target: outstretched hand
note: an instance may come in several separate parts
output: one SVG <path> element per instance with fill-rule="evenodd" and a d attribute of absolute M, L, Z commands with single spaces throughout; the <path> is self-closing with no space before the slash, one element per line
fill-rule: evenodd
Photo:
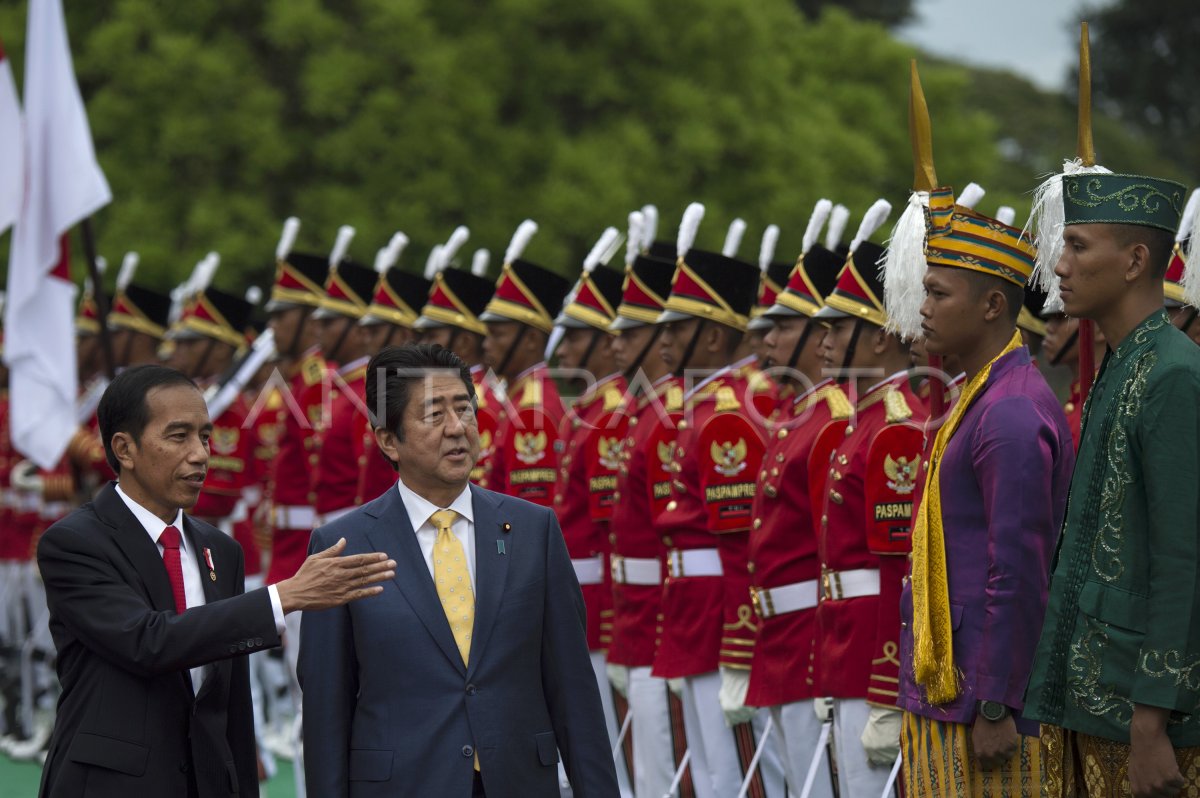
<path fill-rule="evenodd" d="M 276 587 L 285 614 L 297 610 L 321 610 L 343 605 L 356 600 L 379 594 L 384 589 L 378 584 L 394 577 L 396 563 L 384 553 L 374 553 L 340 556 L 346 545 L 346 538 L 341 538 L 332 547 L 308 556 L 294 577 L 279 582 Z"/>

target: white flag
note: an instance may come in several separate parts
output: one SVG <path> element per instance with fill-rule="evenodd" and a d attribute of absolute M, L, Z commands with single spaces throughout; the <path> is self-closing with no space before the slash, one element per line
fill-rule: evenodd
<path fill-rule="evenodd" d="M 22 199 L 24 178 L 23 169 L 23 150 L 20 105 L 10 64 L 0 41 L 0 234 L 6 231 L 17 219 Z"/>
<path fill-rule="evenodd" d="M 111 201 L 111 191 L 96 159 L 86 114 L 75 78 L 61 0 L 30 0 L 26 45 L 25 82 L 25 194 L 12 241 L 5 312 L 5 357 L 10 369 L 11 432 L 14 448 L 45 469 L 56 465 L 76 428 L 75 411 L 77 381 L 73 323 L 75 288 L 69 279 L 66 234 L 73 226 Z"/>

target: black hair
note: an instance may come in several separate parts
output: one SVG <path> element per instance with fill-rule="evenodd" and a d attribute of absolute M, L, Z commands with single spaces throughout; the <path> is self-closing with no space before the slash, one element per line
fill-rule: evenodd
<path fill-rule="evenodd" d="M 1143 225 L 1113 224 L 1110 227 L 1113 237 L 1120 246 L 1125 247 L 1140 243 L 1148 248 L 1151 277 L 1158 281 L 1162 281 L 1171 259 L 1175 241 L 1174 233 L 1160 228 Z"/>
<path fill-rule="evenodd" d="M 140 442 L 140 437 L 150 420 L 150 412 L 146 398 L 153 389 L 174 386 L 189 386 L 198 390 L 196 384 L 180 371 L 165 366 L 150 364 L 128 368 L 115 377 L 102 396 L 97 409 L 98 424 L 107 462 L 116 475 L 120 473 L 121 468 L 112 448 L 112 439 L 116 433 L 123 432 L 132 436 L 135 442 Z"/>
<path fill-rule="evenodd" d="M 373 426 L 384 428 L 392 432 L 398 440 L 403 441 L 403 419 L 409 402 L 412 386 L 436 371 L 453 371 L 461 378 L 473 405 L 477 402 L 469 368 L 464 361 L 450 350 L 435 344 L 409 344 L 401 347 L 394 346 L 383 349 L 371 359 L 367 367 L 365 391 L 367 406 Z"/>
<path fill-rule="evenodd" d="M 967 277 L 972 293 L 972 299 L 979 299 L 987 292 L 994 290 L 1000 291 L 1005 298 L 1007 307 L 1007 321 L 1015 325 L 1024 304 L 1024 287 L 998 276 L 969 269 L 962 269 L 961 272 Z"/>

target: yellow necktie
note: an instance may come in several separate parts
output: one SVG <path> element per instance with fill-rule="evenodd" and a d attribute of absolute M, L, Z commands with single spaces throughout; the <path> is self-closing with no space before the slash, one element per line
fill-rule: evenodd
<path fill-rule="evenodd" d="M 461 542 L 451 531 L 452 524 L 459 514 L 453 510 L 438 510 L 431 515 L 431 522 L 438 531 L 434 546 L 434 577 L 437 591 L 464 663 L 468 663 L 474 619 L 475 601 L 465 552 Z"/>
<path fill-rule="evenodd" d="M 437 510 L 429 518 L 437 531 L 433 554 L 435 586 L 464 663 L 468 664 L 474 618 L 475 602 L 464 548 L 459 540 L 451 531 L 451 527 L 458 514 L 455 510 Z M 477 752 L 474 757 L 474 770 L 481 770 Z"/>

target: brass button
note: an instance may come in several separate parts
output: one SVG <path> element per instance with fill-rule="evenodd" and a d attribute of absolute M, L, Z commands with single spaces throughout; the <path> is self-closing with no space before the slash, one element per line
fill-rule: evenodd
<path fill-rule="evenodd" d="M 790 431 L 786 428 L 782 428 L 778 430 L 777 436 L 779 439 L 783 439 L 787 437 Z"/>
<path fill-rule="evenodd" d="M 684 430 L 688 429 L 688 423 L 684 420 L 680 420 L 677 425 L 678 430 Z"/>
<path fill-rule="evenodd" d="M 834 470 L 831 474 L 832 480 L 839 481 L 843 478 L 842 474 L 835 471 Z"/>
<path fill-rule="evenodd" d="M 835 469 L 831 467 L 829 470 L 829 476 L 833 478 L 836 473 Z"/>
<path fill-rule="evenodd" d="M 831 500 L 836 504 L 841 505 L 844 500 L 842 495 L 836 491 L 831 490 L 829 495 Z"/>
<path fill-rule="evenodd" d="M 666 511 L 671 512 L 675 511 L 677 508 L 677 502 L 674 500 L 670 500 L 665 507 Z"/>
<path fill-rule="evenodd" d="M 609 533 L 609 539 L 610 545 L 616 546 L 615 545 L 617 541 L 617 537 L 615 533 Z"/>
<path fill-rule="evenodd" d="M 767 497 L 774 498 L 779 494 L 774 486 L 768 484 L 764 486 L 764 492 Z"/>
<path fill-rule="evenodd" d="M 672 539 L 669 535 L 663 537 L 663 541 L 664 545 L 668 548 L 673 548 L 673 543 Z M 659 615 L 657 620 L 661 621 L 663 616 Z"/>
<path fill-rule="evenodd" d="M 619 501 L 620 499 L 620 495 L 621 495 L 619 491 L 614 491 L 613 496 L 613 500 L 615 501 Z"/>
<path fill-rule="evenodd" d="M 747 572 L 750 574 L 754 574 L 756 569 L 755 562 L 749 562 L 747 566 Z"/>
<path fill-rule="evenodd" d="M 779 474 L 779 470 L 777 467 L 773 467 L 770 471 L 770 475 L 773 477 L 777 477 Z"/>
<path fill-rule="evenodd" d="M 826 515 L 822 515 L 821 520 L 822 527 L 823 526 L 827 526 L 828 524 L 828 516 Z"/>
<path fill-rule="evenodd" d="M 782 464 L 785 460 L 785 455 L 781 452 L 776 455 L 776 461 Z"/>
<path fill-rule="evenodd" d="M 629 426 L 632 427 L 637 426 L 639 419 L 635 417 L 629 420 Z"/>
<path fill-rule="evenodd" d="M 752 524 L 752 528 L 756 530 L 760 529 L 762 525 L 762 518 L 755 518 Z"/>
<path fill-rule="evenodd" d="M 846 436 L 850 436 L 854 431 L 854 427 L 848 425 L 845 430 L 845 434 Z"/>
<path fill-rule="evenodd" d="M 837 459 L 839 464 L 844 466 L 848 465 L 848 457 L 844 454 L 840 454 Z"/>
<path fill-rule="evenodd" d="M 765 480 L 767 476 L 767 472 L 766 469 L 762 469 L 759 474 L 759 480 Z"/>
<path fill-rule="evenodd" d="M 682 493 L 687 493 L 687 486 L 679 480 L 672 480 L 672 484 L 676 491 Z"/>

